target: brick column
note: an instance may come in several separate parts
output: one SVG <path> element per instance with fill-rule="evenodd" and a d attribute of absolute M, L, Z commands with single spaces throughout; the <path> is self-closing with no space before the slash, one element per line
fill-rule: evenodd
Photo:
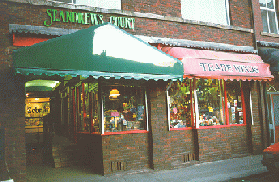
<path fill-rule="evenodd" d="M 25 116 L 24 112 L 25 108 L 25 82 L 22 76 L 16 76 L 12 68 L 3 66 L 0 70 L 0 122 L 5 131 L 4 138 L 5 144 L 4 157 L 6 164 L 8 165 L 4 167 L 9 169 L 9 176 L 16 181 L 25 181 L 26 171 L 26 160 L 25 137 Z"/>

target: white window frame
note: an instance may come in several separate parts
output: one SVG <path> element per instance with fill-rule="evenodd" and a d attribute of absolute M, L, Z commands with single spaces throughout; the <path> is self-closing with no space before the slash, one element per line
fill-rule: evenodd
<path fill-rule="evenodd" d="M 225 19 L 226 23 L 221 22 L 217 22 L 213 19 L 212 19 L 209 21 L 208 21 L 203 18 L 197 18 L 198 14 L 197 13 L 195 18 L 195 14 L 193 18 L 185 17 L 185 16 L 184 12 L 188 10 L 185 9 L 184 11 L 184 7 L 189 6 L 189 3 L 185 2 L 188 1 L 188 0 L 181 0 L 181 12 L 182 18 L 191 20 L 195 20 L 198 21 L 211 23 L 216 24 L 226 25 L 230 25 L 229 8 L 229 0 L 222 0 L 222 2 L 225 2 L 226 9 L 225 12 L 226 16 Z M 201 6 L 199 2 L 200 1 L 205 1 L 203 0 L 197 0 L 193 1 L 189 0 L 189 1 L 191 2 L 192 8 L 194 4 L 194 8 L 195 7 L 193 12 L 198 12 Z M 207 0 L 210 5 L 211 8 L 212 4 L 213 6 L 215 2 L 214 1 L 216 0 Z M 192 9 L 191 6 L 190 9 Z"/>
<path fill-rule="evenodd" d="M 278 23 L 276 9 L 275 9 L 276 7 L 275 0 L 272 0 L 274 8 L 272 9 L 268 8 L 267 5 L 267 0 L 265 0 L 266 4 L 266 7 L 264 7 L 260 6 L 261 11 L 262 10 L 271 11 L 269 12 L 274 12 L 275 14 L 275 19 L 276 29 L 277 33 L 275 34 L 278 34 Z M 267 23 L 266 21 L 267 24 L 268 32 L 265 33 L 271 33 L 269 21 L 269 15 L 267 12 L 267 21 L 266 19 Z"/>

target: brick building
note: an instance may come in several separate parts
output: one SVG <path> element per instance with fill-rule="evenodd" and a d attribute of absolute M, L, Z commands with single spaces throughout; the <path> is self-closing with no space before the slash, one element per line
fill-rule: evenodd
<path fill-rule="evenodd" d="M 261 56 L 264 61 L 270 64 L 270 69 L 275 78 L 273 82 L 269 83 L 267 86 L 267 93 L 266 100 L 267 98 L 268 107 L 270 108 L 266 114 L 267 119 L 270 121 L 269 126 L 269 131 L 266 138 L 269 142 L 274 143 L 279 141 L 278 135 L 279 129 L 279 125 L 277 117 L 277 112 L 276 105 L 277 107 L 278 87 L 278 43 L 278 1 L 260 1 L 260 4 L 256 1 L 252 1 L 253 8 L 253 12 L 255 19 L 254 24 L 256 45 L 258 50 L 258 54 Z"/>
<path fill-rule="evenodd" d="M 25 181 L 26 167 L 32 159 L 32 151 L 41 147 L 45 153 L 43 163 L 48 163 L 56 167 L 71 165 L 87 165 L 94 171 L 105 174 L 127 170 L 152 169 L 157 170 L 184 167 L 200 162 L 212 161 L 261 153 L 262 149 L 269 145 L 269 107 L 265 94 L 267 82 L 273 78 L 269 71 L 269 66 L 257 54 L 258 47 L 276 47 L 275 34 L 261 33 L 262 27 L 260 16 L 260 2 L 245 0 L 241 1 L 225 0 L 216 2 L 212 0 L 193 2 L 189 0 L 161 1 L 134 1 L 120 0 L 92 1 L 88 7 L 88 1 L 61 2 L 57 1 L 44 1 L 6 0 L 0 2 L 0 7 L 2 12 L 0 53 L 1 59 L 1 97 L 0 148 L 1 166 L 5 172 L 1 176 L 4 180 L 10 177 L 17 181 Z M 138 60 L 148 60 L 153 56 L 153 66 L 148 63 L 134 63 Z M 95 66 L 90 66 L 86 59 L 92 55 L 92 49 L 94 62 Z M 35 100 L 42 99 L 47 99 L 40 102 Z M 134 60 L 133 64 L 126 60 Z"/>

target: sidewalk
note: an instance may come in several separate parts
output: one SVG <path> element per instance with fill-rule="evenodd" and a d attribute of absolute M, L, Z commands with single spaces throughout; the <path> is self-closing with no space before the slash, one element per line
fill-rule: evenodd
<path fill-rule="evenodd" d="M 53 182 L 57 181 L 68 182 L 79 182 L 96 181 L 109 182 L 113 181 L 126 182 L 167 182 L 172 181 L 183 182 L 187 181 L 191 182 L 202 181 L 206 182 L 215 181 L 225 181 L 234 178 L 238 178 L 248 176 L 252 174 L 262 173 L 267 171 L 266 167 L 262 166 L 261 162 L 262 158 L 262 155 L 253 155 L 245 157 L 212 162 L 197 164 L 189 167 L 181 168 L 173 170 L 169 170 L 153 171 L 154 170 L 143 171 L 140 173 L 136 173 L 132 171 L 128 171 L 124 173 L 119 174 L 115 174 L 107 176 L 102 176 L 98 174 L 92 174 L 89 169 L 82 167 L 77 166 L 66 168 L 52 168 L 48 166 L 27 166 L 27 182 L 35 182 L 46 181 Z"/>

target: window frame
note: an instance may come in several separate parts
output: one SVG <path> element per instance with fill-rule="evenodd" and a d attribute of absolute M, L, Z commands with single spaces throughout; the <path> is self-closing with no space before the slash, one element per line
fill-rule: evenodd
<path fill-rule="evenodd" d="M 103 135 L 107 135 L 122 134 L 141 133 L 148 133 L 149 131 L 149 124 L 148 101 L 147 89 L 145 86 L 141 85 L 134 85 L 132 86 L 138 87 L 142 90 L 144 99 L 144 108 L 145 114 L 144 119 L 145 125 L 145 129 L 141 130 L 131 130 L 112 132 L 105 132 L 105 119 L 104 102 L 103 87 L 110 86 L 114 85 L 112 84 L 101 84 L 99 88 L 99 93 L 101 98 L 100 101 L 101 108 L 100 106 L 101 129 L 100 134 Z M 121 84 L 117 86 L 130 86 L 132 85 L 126 84 Z"/>
<path fill-rule="evenodd" d="M 262 7 L 260 4 L 260 9 L 261 11 L 263 10 L 267 11 L 266 24 L 267 24 L 268 32 L 265 32 L 264 30 L 264 26 L 263 28 L 263 32 L 266 33 L 277 34 L 279 33 L 278 28 L 278 19 L 276 9 L 276 4 L 275 0 L 272 0 L 274 8 L 272 9 L 267 7 L 267 0 L 265 0 L 266 7 Z M 268 11 L 269 12 L 273 12 L 275 17 L 275 25 L 277 33 L 271 33 L 270 24 L 270 20 Z M 263 22 L 262 13 L 262 11 L 261 13 L 261 16 Z"/>
<path fill-rule="evenodd" d="M 241 80 L 240 80 L 236 82 L 240 82 L 241 96 L 242 103 L 241 101 L 241 103 L 243 115 L 243 124 L 230 124 L 229 121 L 229 116 L 227 99 L 227 95 L 226 80 L 222 79 L 218 80 L 220 84 L 221 89 L 220 94 L 221 99 L 224 98 L 224 106 L 223 113 L 221 113 L 225 118 L 223 122 L 225 124 L 221 125 L 205 126 L 200 126 L 199 111 L 199 109 L 197 91 L 196 86 L 197 88 L 196 78 L 192 78 L 190 84 L 191 82 L 190 90 L 191 88 L 191 100 L 192 98 L 190 112 L 191 110 L 191 119 L 192 125 L 191 127 L 179 128 L 170 128 L 170 107 L 169 92 L 167 88 L 166 93 L 167 113 L 168 131 L 178 130 L 197 129 L 217 128 L 224 127 L 237 126 L 241 126 L 246 125 L 246 121 L 247 109 L 250 109 L 252 113 L 252 107 L 246 108 L 243 84 Z M 245 97 L 249 97 L 250 103 L 251 101 L 251 92 Z M 209 78 L 199 78 L 202 79 L 211 79 Z"/>

